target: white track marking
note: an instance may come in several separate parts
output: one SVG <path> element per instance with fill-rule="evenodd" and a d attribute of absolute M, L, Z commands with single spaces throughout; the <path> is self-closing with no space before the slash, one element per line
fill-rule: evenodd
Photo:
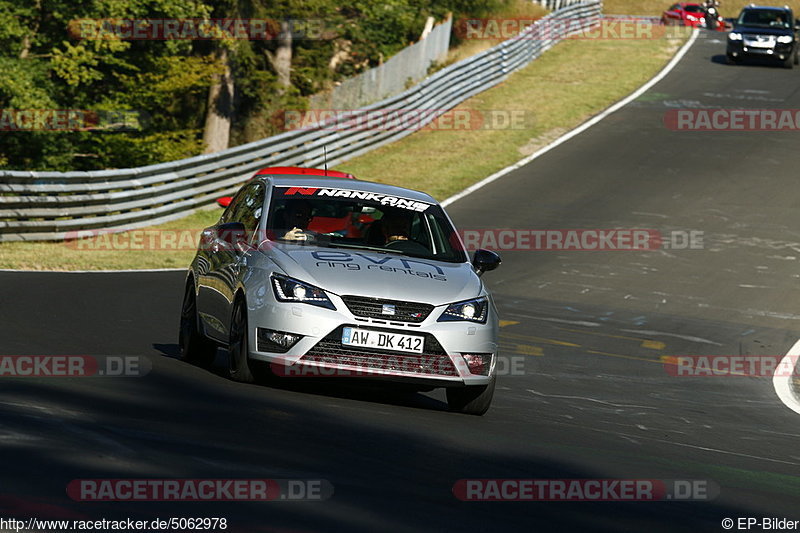
<path fill-rule="evenodd" d="M 800 355 L 800 340 L 798 340 L 787 353 L 778 365 L 773 376 L 773 386 L 778 397 L 788 408 L 799 414 L 800 414 L 800 402 L 796 396 L 792 389 L 792 381 L 794 372 L 787 372 L 787 368 L 794 370 L 797 360 Z"/>
<path fill-rule="evenodd" d="M 581 133 L 634 100 L 668 75 L 688 51 L 697 38 L 699 31 L 695 29 L 690 38 L 663 69 L 651 80 L 627 97 L 576 128 L 565 134 L 543 148 L 512 165 L 497 172 L 456 194 L 444 200 L 440 205 L 444 207 L 466 196 L 516 169 L 525 165 L 561 144 Z M 72 273 L 116 273 L 139 272 L 164 272 L 185 270 L 187 269 L 159 269 L 137 270 L 106 270 L 68 271 Z M 19 270 L 7 269 L 0 269 L 0 272 L 29 272 Z M 29 271 L 33 272 L 63 272 L 61 271 Z"/>
<path fill-rule="evenodd" d="M 440 205 L 445 207 L 470 194 L 509 173 L 527 164 L 556 147 L 574 137 L 593 126 L 608 116 L 630 103 L 659 82 L 670 73 L 687 52 L 697 39 L 699 32 L 696 28 L 689 39 L 666 66 L 658 74 L 632 94 L 625 98 L 576 128 L 565 134 L 543 148 L 512 165 L 505 168 L 489 176 L 458 193 L 442 201 Z"/>

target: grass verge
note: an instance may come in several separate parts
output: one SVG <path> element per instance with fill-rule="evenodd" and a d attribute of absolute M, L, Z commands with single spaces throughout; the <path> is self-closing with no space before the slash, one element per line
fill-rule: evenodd
<path fill-rule="evenodd" d="M 338 167 L 366 180 L 393 184 L 425 191 L 441 200 L 534 152 L 564 132 L 573 128 L 635 90 L 657 73 L 672 56 L 682 41 L 673 39 L 635 40 L 568 40 L 558 45 L 498 86 L 473 97 L 455 108 L 468 112 L 477 111 L 485 117 L 493 111 L 521 112 L 526 119 L 523 127 L 474 130 L 424 130 L 346 163 Z"/>
<path fill-rule="evenodd" d="M 659 71 L 677 50 L 684 39 L 656 39 L 650 40 L 619 39 L 615 40 L 568 40 L 558 45 L 499 85 L 464 102 L 456 109 L 487 116 L 494 111 L 515 113 L 525 119 L 511 128 L 477 129 L 434 129 L 417 132 L 391 145 L 366 154 L 336 168 L 353 173 L 361 179 L 398 185 L 428 192 L 438 199 L 443 199 L 531 153 L 634 91 Z M 195 251 L 187 238 L 195 239 L 201 229 L 215 223 L 220 214 L 219 208 L 199 212 L 179 220 L 127 234 L 111 235 L 95 242 L 46 243 L 0 243 L 0 268 L 40 270 L 91 270 L 114 269 L 182 268 L 190 263 Z"/>

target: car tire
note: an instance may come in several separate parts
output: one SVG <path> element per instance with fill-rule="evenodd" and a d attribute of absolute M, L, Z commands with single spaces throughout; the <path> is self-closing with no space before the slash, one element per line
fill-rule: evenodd
<path fill-rule="evenodd" d="M 230 379 L 238 382 L 249 383 L 255 382 L 255 377 L 250 368 L 248 331 L 246 306 L 243 298 L 237 298 L 233 308 L 230 324 L 230 334 L 228 347 L 229 357 L 228 372 Z"/>
<path fill-rule="evenodd" d="M 486 413 L 491 405 L 494 393 L 496 380 L 496 376 L 492 376 L 490 383 L 482 386 L 469 386 L 462 388 L 446 388 L 446 394 L 449 410 L 460 413 L 480 416 Z"/>
<path fill-rule="evenodd" d="M 796 50 L 795 53 L 793 55 L 793 64 L 796 65 L 800 65 L 800 56 Z"/>
<path fill-rule="evenodd" d="M 792 69 L 794 66 L 794 59 L 791 55 L 783 63 L 783 67 L 787 69 Z"/>
<path fill-rule="evenodd" d="M 217 349 L 217 344 L 210 340 L 201 332 L 193 282 L 190 280 L 187 284 L 182 306 L 179 336 L 180 359 L 201 366 L 210 366 L 213 362 Z"/>
<path fill-rule="evenodd" d="M 739 63 L 741 61 L 737 58 L 736 58 L 730 54 L 726 54 L 726 56 L 727 64 L 731 65 L 735 65 Z"/>
<path fill-rule="evenodd" d="M 273 375 L 268 365 L 258 361 L 254 361 L 249 358 L 249 331 L 247 319 L 247 310 L 244 298 L 240 297 L 235 301 L 230 324 L 230 337 L 228 347 L 229 354 L 228 373 L 230 379 L 238 382 L 247 383 L 264 382 Z"/>

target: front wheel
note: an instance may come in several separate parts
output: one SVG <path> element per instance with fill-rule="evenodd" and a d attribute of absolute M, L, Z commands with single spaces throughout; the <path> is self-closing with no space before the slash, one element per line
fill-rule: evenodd
<path fill-rule="evenodd" d="M 229 378 L 235 381 L 247 383 L 252 383 L 256 380 L 250 368 L 247 317 L 246 307 L 242 298 L 238 299 L 234 306 L 230 326 L 229 353 Z"/>
<path fill-rule="evenodd" d="M 783 63 L 783 67 L 788 69 L 792 69 L 795 64 L 798 64 L 795 62 L 795 58 L 794 54 L 791 54 Z"/>
<path fill-rule="evenodd" d="M 193 284 L 191 279 L 187 284 L 182 307 L 179 336 L 180 358 L 185 361 L 197 364 L 201 366 L 210 366 L 214 359 L 217 348 L 216 344 L 205 337 L 200 330 L 196 298 Z"/>
<path fill-rule="evenodd" d="M 244 298 L 238 298 L 235 304 L 232 315 L 230 328 L 228 373 L 231 380 L 246 383 L 262 382 L 267 380 L 273 375 L 267 364 L 251 360 L 249 356 L 249 343 L 247 313 Z"/>
<path fill-rule="evenodd" d="M 496 376 L 493 376 L 489 384 L 480 386 L 467 386 L 463 388 L 446 388 L 446 394 L 449 410 L 456 412 L 480 416 L 486 413 L 491 405 L 495 388 Z"/>

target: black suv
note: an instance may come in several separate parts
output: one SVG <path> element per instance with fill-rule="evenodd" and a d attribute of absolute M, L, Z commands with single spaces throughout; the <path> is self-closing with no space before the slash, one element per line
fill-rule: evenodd
<path fill-rule="evenodd" d="M 733 30 L 729 33 L 727 43 L 727 57 L 729 63 L 737 63 L 747 57 L 770 59 L 780 61 L 786 69 L 798 64 L 798 38 L 797 33 L 798 27 L 791 9 L 787 7 L 774 7 L 756 6 L 752 4 L 743 9 L 734 24 Z"/>

